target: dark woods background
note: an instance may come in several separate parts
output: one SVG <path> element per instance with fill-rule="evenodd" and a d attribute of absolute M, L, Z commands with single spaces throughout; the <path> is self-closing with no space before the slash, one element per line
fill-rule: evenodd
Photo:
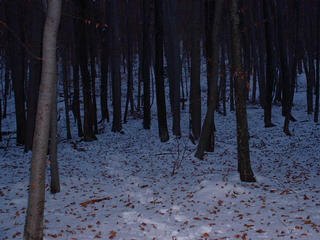
<path fill-rule="evenodd" d="M 238 75 L 245 83 L 239 92 L 244 94 L 247 103 L 260 105 L 264 110 L 266 127 L 273 127 L 271 116 L 272 104 L 282 104 L 283 114 L 285 118 L 284 132 L 290 136 L 289 122 L 295 120 L 291 113 L 293 99 L 297 85 L 297 74 L 306 73 L 306 92 L 307 114 L 314 114 L 314 121 L 318 122 L 319 98 L 319 48 L 320 0 L 239 0 L 236 12 L 240 15 L 241 72 L 234 64 L 232 41 L 237 36 L 232 33 L 232 1 L 226 0 L 81 0 L 64 0 L 58 45 L 59 86 L 59 100 L 64 102 L 66 126 L 66 138 L 72 139 L 71 128 L 74 120 L 77 124 L 78 136 L 87 141 L 94 140 L 101 130 L 103 121 L 112 121 L 112 132 L 122 132 L 122 125 L 132 118 L 143 118 L 143 128 L 149 129 L 151 120 L 151 104 L 157 105 L 159 136 L 161 141 L 168 141 L 170 131 L 167 126 L 167 113 L 172 114 L 172 133 L 176 136 L 181 136 L 180 119 L 181 110 L 189 107 L 190 117 L 190 139 L 194 142 L 198 142 L 201 135 L 201 115 L 203 99 L 207 99 L 208 106 L 214 102 L 208 112 L 212 111 L 208 129 L 209 134 L 204 149 L 213 151 L 214 143 L 214 126 L 213 111 L 219 112 L 224 115 L 235 109 L 236 98 L 235 89 L 238 85 L 234 81 Z M 46 1 L 38 0 L 1 0 L 0 5 L 0 34 L 1 118 L 6 118 L 8 113 L 8 99 L 13 95 L 15 106 L 17 144 L 25 146 L 25 151 L 31 150 L 41 71 L 41 56 L 42 34 L 46 12 Z M 206 70 L 202 66 L 206 66 L 207 84 L 200 84 L 200 73 Z M 165 93 L 168 89 L 169 96 L 167 100 Z M 2 133 L 7 133 L 5 128 Z"/>

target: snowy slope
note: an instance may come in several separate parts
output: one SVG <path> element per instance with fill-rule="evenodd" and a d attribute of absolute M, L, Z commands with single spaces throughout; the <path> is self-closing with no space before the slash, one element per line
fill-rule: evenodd
<path fill-rule="evenodd" d="M 153 111 L 152 129 L 148 131 L 143 129 L 141 120 L 131 119 L 124 126 L 125 135 L 111 133 L 111 123 L 106 124 L 106 131 L 98 136 L 98 141 L 87 143 L 76 138 L 70 141 L 64 140 L 65 131 L 61 122 L 59 150 L 59 159 L 62 189 L 61 193 L 51 195 L 48 188 L 46 193 L 45 216 L 45 239 L 137 239 L 182 240 L 205 239 L 301 239 L 316 240 L 320 238 L 320 126 L 312 121 L 312 117 L 306 116 L 305 93 L 302 89 L 296 96 L 293 114 L 299 121 L 289 124 L 295 136 L 287 137 L 282 131 L 283 120 L 280 107 L 273 106 L 273 119 L 277 126 L 265 130 L 263 122 L 263 110 L 254 105 L 248 105 L 251 159 L 257 182 L 253 184 L 240 183 L 237 171 L 237 162 L 235 114 L 229 112 L 226 117 L 217 114 L 216 152 L 208 153 L 202 161 L 193 157 L 195 148 L 188 140 L 188 110 L 184 111 L 182 117 L 183 138 L 179 139 L 172 138 L 166 143 L 160 143 L 157 133 L 156 111 Z M 31 153 L 23 154 L 23 148 L 15 146 L 14 134 L 6 135 L 0 146 L 0 239 L 22 239 L 27 201 L 27 190 Z M 4 121 L 4 127 L 13 130 L 13 115 Z M 175 163 L 182 166 L 176 170 L 176 175 L 171 175 Z M 47 178 L 49 183 L 49 170 Z"/>

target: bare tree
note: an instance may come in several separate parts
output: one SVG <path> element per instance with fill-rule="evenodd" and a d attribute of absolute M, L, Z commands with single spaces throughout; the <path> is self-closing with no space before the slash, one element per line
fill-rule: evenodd
<path fill-rule="evenodd" d="M 216 0 L 214 7 L 214 16 L 213 25 L 208 27 L 213 27 L 212 33 L 212 37 L 210 38 L 212 42 L 211 52 L 210 56 L 212 57 L 212 63 L 207 66 L 212 68 L 210 71 L 210 75 L 208 76 L 209 80 L 208 79 L 210 89 L 208 92 L 210 93 L 208 97 L 210 98 L 208 102 L 209 103 L 205 119 L 202 127 L 201 134 L 199 142 L 195 156 L 200 159 L 203 159 L 204 152 L 207 147 L 209 143 L 209 140 L 213 133 L 214 129 L 214 112 L 216 108 L 217 104 L 218 92 L 218 80 L 219 58 L 219 45 L 218 43 L 219 37 L 218 37 L 223 8 L 223 0 Z"/>
<path fill-rule="evenodd" d="M 240 177 L 241 181 L 248 182 L 256 182 L 253 172 L 251 168 L 249 146 L 249 137 L 247 117 L 246 102 L 246 83 L 242 63 L 241 52 L 240 29 L 239 13 L 238 4 L 238 0 L 232 0 L 230 8 L 231 23 L 232 41 L 232 61 L 233 75 L 235 87 L 236 103 L 237 134 L 238 160 L 238 170 L 240 173 Z"/>
<path fill-rule="evenodd" d="M 37 110 L 35 130 L 33 141 L 29 193 L 27 213 L 24 234 L 24 240 L 43 240 L 43 221 L 45 197 L 45 189 L 46 161 L 48 149 L 48 144 L 50 124 L 50 117 L 52 106 L 54 86 L 57 79 L 56 52 L 56 45 L 61 13 L 61 0 L 48 0 L 48 11 L 45 23 L 43 38 L 43 55 L 41 79 L 38 105 Z"/>

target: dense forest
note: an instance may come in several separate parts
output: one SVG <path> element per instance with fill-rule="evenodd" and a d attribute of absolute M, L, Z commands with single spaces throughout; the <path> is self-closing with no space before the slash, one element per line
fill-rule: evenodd
<path fill-rule="evenodd" d="M 290 138 L 293 134 L 289 124 L 298 120 L 292 112 L 295 95 L 300 87 L 305 86 L 305 114 L 312 116 L 315 125 L 319 121 L 320 45 L 320 1 L 315 0 L 94 0 L 0 0 L 0 140 L 5 141 L 12 132 L 1 125 L 1 120 L 7 119 L 11 102 L 14 107 L 14 130 L 16 145 L 24 148 L 25 154 L 32 150 L 29 197 L 24 239 L 43 239 L 43 229 L 46 159 L 49 152 L 51 175 L 51 193 L 60 192 L 57 154 L 59 138 L 89 142 L 99 141 L 97 136 L 109 134 L 106 124 L 112 122 L 110 131 L 125 135 L 124 125 L 130 126 L 131 121 L 139 119 L 146 132 L 157 127 L 160 146 L 172 138 L 180 139 L 187 131 L 187 137 L 194 146 L 194 157 L 203 160 L 206 153 L 215 151 L 217 127 L 215 121 L 218 116 L 236 115 L 236 121 L 232 124 L 236 127 L 238 171 L 242 182 L 256 182 L 250 161 L 249 134 L 247 106 L 255 106 L 263 111 L 263 124 L 266 129 L 277 127 L 273 120 L 273 108 L 280 106 L 283 119 L 282 134 Z M 298 81 L 298 75 L 305 75 L 305 82 Z M 187 129 L 181 123 L 187 115 Z M 158 124 L 151 126 L 152 118 L 156 118 Z M 65 127 L 59 128 L 60 122 Z"/>

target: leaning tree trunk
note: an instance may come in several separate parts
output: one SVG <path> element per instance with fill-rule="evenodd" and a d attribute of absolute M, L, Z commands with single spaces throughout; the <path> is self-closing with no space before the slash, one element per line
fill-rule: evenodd
<path fill-rule="evenodd" d="M 28 204 L 24 235 L 24 240 L 43 240 L 43 218 L 44 214 L 45 192 L 46 159 L 47 158 L 50 121 L 50 117 L 52 105 L 54 87 L 57 80 L 56 51 L 58 29 L 60 21 L 61 11 L 61 0 L 48 0 L 48 13 L 45 24 L 43 39 L 43 55 L 42 70 L 38 105 L 36 119 L 35 131 L 33 141 L 33 150 L 32 154 L 29 193 Z"/>
<path fill-rule="evenodd" d="M 202 159 L 204 154 L 204 152 L 208 145 L 210 136 L 214 129 L 214 112 L 216 108 L 217 104 L 218 92 L 218 86 L 217 81 L 218 83 L 219 57 L 219 35 L 220 23 L 223 9 L 222 9 L 224 1 L 222 0 L 216 0 L 214 8 L 214 19 L 212 29 L 213 27 L 212 36 L 212 51 L 210 55 L 212 58 L 212 65 L 208 65 L 213 69 L 209 72 L 213 75 L 208 75 L 210 84 L 209 85 L 211 89 L 208 91 L 210 92 L 209 97 L 210 95 L 209 103 L 205 119 L 202 127 L 201 134 L 195 157 Z"/>
<path fill-rule="evenodd" d="M 232 39 L 232 51 L 233 75 L 235 87 L 236 103 L 237 134 L 238 160 L 238 170 L 240 173 L 240 177 L 241 181 L 248 182 L 255 182 L 255 178 L 253 172 L 251 168 L 249 146 L 249 137 L 247 117 L 246 102 L 246 84 L 242 65 L 241 54 L 241 46 L 240 37 L 238 0 L 232 0 L 230 8 L 231 23 Z"/>

